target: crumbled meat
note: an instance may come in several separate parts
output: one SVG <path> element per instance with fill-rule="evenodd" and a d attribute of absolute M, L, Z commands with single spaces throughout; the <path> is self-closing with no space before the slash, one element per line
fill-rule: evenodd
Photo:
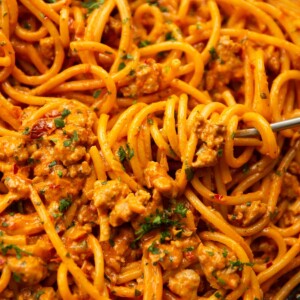
<path fill-rule="evenodd" d="M 47 38 L 42 38 L 40 41 L 40 50 L 43 56 L 48 59 L 52 59 L 54 56 L 54 39 L 51 37 L 45 37 Z"/>
<path fill-rule="evenodd" d="M 116 272 L 119 273 L 121 269 L 121 266 L 128 262 L 132 261 L 136 259 L 135 255 L 137 250 L 133 250 L 130 246 L 131 242 L 133 241 L 135 237 L 132 229 L 125 226 L 118 229 L 117 233 L 112 235 L 111 239 L 105 242 L 101 242 L 101 246 L 103 250 L 104 259 L 107 267 L 112 269 Z"/>
<path fill-rule="evenodd" d="M 109 216 L 109 221 L 111 225 L 115 227 L 119 226 L 125 222 L 129 222 L 134 213 L 139 214 L 143 214 L 147 211 L 145 207 L 151 197 L 149 193 L 142 190 L 138 190 L 135 194 L 131 193 L 125 198 L 120 198 L 116 203 L 114 207 Z"/>
<path fill-rule="evenodd" d="M 209 120 L 204 120 L 202 116 L 198 115 L 196 121 L 195 131 L 196 131 L 198 137 L 201 144 L 199 149 L 196 154 L 197 156 L 196 160 L 192 164 L 193 167 L 204 167 L 213 166 L 217 161 L 218 150 L 219 150 L 224 140 L 225 127 L 222 125 L 214 124 Z"/>
<path fill-rule="evenodd" d="M 154 188 L 164 196 L 167 197 L 171 198 L 175 198 L 176 197 L 178 192 L 178 188 L 175 181 L 169 176 L 167 172 L 158 162 L 150 161 L 147 165 L 146 169 L 144 171 L 145 178 L 147 187 L 150 188 Z"/>
<path fill-rule="evenodd" d="M 135 194 L 131 193 L 129 187 L 124 183 L 115 180 L 111 180 L 104 184 L 100 181 L 96 181 L 94 185 L 94 197 L 93 195 L 94 205 L 97 207 L 105 210 L 110 209 L 109 221 L 111 225 L 115 227 L 129 221 L 134 214 L 141 214 L 145 213 L 146 209 L 145 207 L 148 202 L 150 198 L 150 194 L 142 190 L 137 191 Z"/>
<path fill-rule="evenodd" d="M 290 174 L 292 173 L 286 172 L 285 172 L 283 176 L 283 185 L 284 187 L 281 191 L 281 192 L 280 196 L 285 199 L 290 200 L 296 200 L 294 199 L 300 196 L 300 185 L 297 176 Z"/>
<path fill-rule="evenodd" d="M 18 277 L 20 281 L 28 285 L 33 285 L 38 283 L 46 277 L 48 272 L 47 269 L 46 265 L 43 261 L 43 260 L 37 257 L 27 256 L 29 257 L 23 257 L 19 259 L 15 257 L 10 257 L 7 259 L 7 263 L 10 270 Z"/>
<path fill-rule="evenodd" d="M 174 244 L 157 244 L 156 246 L 154 242 L 153 246 L 154 244 L 157 249 L 157 253 L 153 253 L 149 252 L 149 256 L 152 262 L 154 263 L 158 263 L 162 266 L 164 270 L 168 270 L 177 269 L 181 263 L 183 258 L 183 254 L 181 248 L 179 248 Z"/>
<path fill-rule="evenodd" d="M 227 36 L 221 36 L 219 43 L 216 47 L 216 49 L 210 49 L 212 60 L 210 64 L 210 69 L 206 73 L 206 88 L 209 92 L 214 89 L 219 91 L 223 91 L 230 82 L 241 79 L 243 76 L 243 63 L 240 55 L 242 51 L 242 45 L 233 41 Z"/>
<path fill-rule="evenodd" d="M 200 277 L 194 270 L 190 269 L 187 269 L 180 271 L 173 276 L 174 277 L 170 277 L 168 285 L 171 291 L 178 295 L 184 299 L 196 300 L 197 298 L 197 290 L 200 284 Z"/>
<path fill-rule="evenodd" d="M 228 215 L 228 219 L 234 224 L 238 226 L 248 226 L 252 224 L 262 217 L 266 212 L 267 210 L 267 206 L 266 204 L 261 202 L 262 201 L 251 201 L 253 202 L 245 203 L 240 205 L 236 205 L 232 213 Z"/>
<path fill-rule="evenodd" d="M 154 59 L 148 58 L 144 62 L 139 64 L 135 71 L 135 79 L 132 83 L 125 87 L 121 88 L 121 91 L 125 97 L 141 96 L 144 94 L 150 94 L 158 91 L 160 87 L 160 82 L 161 78 L 162 68 L 160 64 L 156 63 Z"/>
<path fill-rule="evenodd" d="M 214 244 L 207 246 L 200 244 L 197 250 L 200 263 L 202 269 L 206 277 L 211 286 L 216 289 L 222 288 L 227 289 L 235 289 L 238 285 L 240 281 L 240 276 L 236 273 L 236 269 L 230 267 L 230 261 L 233 262 L 238 260 L 234 253 L 230 250 L 226 248 L 221 248 Z"/>
<path fill-rule="evenodd" d="M 42 300 L 58 300 L 59 298 L 57 294 L 52 287 L 33 287 L 27 288 L 28 287 L 24 288 L 18 292 L 18 299 L 27 300 L 33 300 L 37 299 Z"/>

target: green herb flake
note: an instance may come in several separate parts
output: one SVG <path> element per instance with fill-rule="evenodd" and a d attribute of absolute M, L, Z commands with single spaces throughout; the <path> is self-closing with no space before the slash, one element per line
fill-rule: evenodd
<path fill-rule="evenodd" d="M 223 296 L 218 292 L 217 291 L 214 295 L 215 297 L 219 299 L 220 298 Z"/>
<path fill-rule="evenodd" d="M 222 150 L 221 148 L 217 150 L 217 155 L 218 157 L 222 157 L 223 155 L 223 148 Z"/>
<path fill-rule="evenodd" d="M 170 232 L 168 231 L 162 231 L 160 234 L 160 241 L 161 243 L 165 242 L 166 238 L 170 238 L 171 236 Z"/>
<path fill-rule="evenodd" d="M 236 134 L 234 131 L 231 135 L 231 139 L 234 139 Z"/>
<path fill-rule="evenodd" d="M 249 165 L 246 163 L 245 163 L 242 168 L 243 175 L 244 174 L 248 174 L 249 170 Z"/>
<path fill-rule="evenodd" d="M 174 213 L 176 213 L 180 215 L 181 215 L 181 217 L 185 218 L 188 210 L 184 205 L 183 203 L 178 203 L 175 208 L 174 211 Z"/>
<path fill-rule="evenodd" d="M 72 202 L 70 198 L 62 198 L 64 199 L 60 199 L 59 203 L 59 207 L 58 208 L 60 212 L 64 212 L 71 206 Z"/>
<path fill-rule="evenodd" d="M 153 254 L 159 254 L 160 253 L 160 249 L 156 247 L 155 246 L 155 242 L 154 242 L 148 247 L 148 251 L 152 253 Z"/>
<path fill-rule="evenodd" d="M 185 168 L 185 172 L 187 180 L 190 181 L 192 180 L 194 176 L 194 172 L 192 168 L 193 167 L 188 166 Z"/>
<path fill-rule="evenodd" d="M 195 248 L 192 246 L 186 248 L 182 251 L 185 252 L 190 252 L 194 250 Z"/>
<path fill-rule="evenodd" d="M 282 176 L 282 172 L 280 170 L 276 170 L 275 173 L 278 177 L 281 177 Z"/>
<path fill-rule="evenodd" d="M 50 163 L 49 163 L 48 167 L 51 168 L 55 166 L 56 164 L 57 166 L 57 162 L 55 160 L 53 161 Z"/>
<path fill-rule="evenodd" d="M 31 26 L 26 20 L 23 24 L 23 27 L 28 30 L 31 30 Z"/>
<path fill-rule="evenodd" d="M 125 60 L 132 60 L 133 58 L 133 56 L 131 54 L 127 53 L 128 54 L 124 54 L 121 58 Z"/>
<path fill-rule="evenodd" d="M 224 247 L 222 254 L 225 259 L 228 255 L 228 250 L 225 248 Z"/>
<path fill-rule="evenodd" d="M 261 94 L 260 92 L 260 98 L 263 99 L 267 99 L 267 95 L 266 94 L 262 92 Z"/>
<path fill-rule="evenodd" d="M 123 147 L 121 146 L 120 146 L 117 152 L 117 156 L 118 155 L 121 162 L 123 162 L 126 158 L 126 153 Z"/>
<path fill-rule="evenodd" d="M 114 247 L 115 245 L 115 243 L 113 239 L 109 239 L 109 243 L 111 247 Z"/>
<path fill-rule="evenodd" d="M 4 221 L 5 222 L 2 222 L 1 226 L 4 227 L 8 227 L 10 225 L 8 223 Z"/>
<path fill-rule="evenodd" d="M 135 288 L 134 295 L 136 297 L 137 297 L 141 296 L 142 292 L 140 290 L 136 289 Z"/>
<path fill-rule="evenodd" d="M 68 116 L 71 112 L 70 110 L 64 108 L 61 114 L 62 118 L 64 118 Z"/>
<path fill-rule="evenodd" d="M 149 125 L 153 125 L 154 124 L 153 119 L 149 118 L 148 117 L 147 122 Z"/>
<path fill-rule="evenodd" d="M 63 142 L 64 147 L 68 147 L 72 144 L 72 140 L 69 139 L 64 141 Z"/>
<path fill-rule="evenodd" d="M 139 42 L 138 47 L 141 48 L 145 47 L 151 44 L 151 42 L 147 40 L 144 40 Z"/>
<path fill-rule="evenodd" d="M 57 174 L 61 179 L 63 175 L 63 173 L 60 169 L 59 171 L 58 169 Z"/>
<path fill-rule="evenodd" d="M 65 126 L 65 122 L 64 122 L 63 118 L 56 118 L 54 119 L 54 123 L 57 129 L 58 128 L 63 128 Z"/>
<path fill-rule="evenodd" d="M 13 278 L 15 282 L 20 283 L 21 281 L 21 275 L 17 273 L 13 272 Z"/>
<path fill-rule="evenodd" d="M 248 207 L 251 206 L 251 202 L 249 201 L 247 202 L 246 203 L 247 208 Z"/>
<path fill-rule="evenodd" d="M 98 99 L 102 91 L 101 89 L 94 91 L 93 94 L 93 98 L 97 99 L 97 97 Z"/>
<path fill-rule="evenodd" d="M 39 292 L 36 292 L 35 296 L 35 300 L 36 298 L 37 300 L 41 298 L 40 297 L 44 294 L 45 294 L 45 291 L 41 290 L 37 291 Z"/>
<path fill-rule="evenodd" d="M 218 283 L 222 285 L 222 286 L 226 285 L 226 282 L 224 281 L 225 280 L 219 277 L 217 279 Z"/>
<path fill-rule="evenodd" d="M 217 60 L 219 57 L 215 48 L 213 47 L 211 47 L 209 51 L 210 55 L 212 60 Z"/>
<path fill-rule="evenodd" d="M 29 127 L 25 127 L 23 132 L 21 133 L 24 135 L 29 135 L 30 131 L 30 128 Z"/>
<path fill-rule="evenodd" d="M 89 0 L 85 2 L 81 2 L 82 7 L 86 8 L 87 9 L 89 14 L 95 9 L 97 9 L 101 6 L 100 5 L 104 4 L 104 0 L 97 1 L 93 0 Z"/>
<path fill-rule="evenodd" d="M 126 67 L 126 64 L 123 62 L 121 62 L 118 67 L 118 71 L 120 71 Z"/>
<path fill-rule="evenodd" d="M 128 75 L 130 76 L 134 76 L 136 72 L 134 69 L 131 69 Z"/>
<path fill-rule="evenodd" d="M 212 251 L 206 251 L 209 256 L 214 256 L 214 252 Z"/>
<path fill-rule="evenodd" d="M 177 40 L 173 37 L 172 32 L 167 32 L 165 36 L 165 40 L 168 41 L 175 41 Z"/>

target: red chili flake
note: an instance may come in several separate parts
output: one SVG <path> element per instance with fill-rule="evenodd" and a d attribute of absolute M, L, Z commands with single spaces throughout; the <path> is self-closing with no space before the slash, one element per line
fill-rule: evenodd
<path fill-rule="evenodd" d="M 54 184 L 50 184 L 49 187 L 51 189 L 56 189 L 60 188 L 60 187 L 59 183 L 58 185 Z"/>
<path fill-rule="evenodd" d="M 188 251 L 184 253 L 184 255 L 189 261 L 193 261 L 195 259 L 195 255 L 192 251 Z"/>
<path fill-rule="evenodd" d="M 14 163 L 13 168 L 13 173 L 16 174 L 18 173 L 18 169 L 19 169 L 16 163 L 15 165 Z"/>
<path fill-rule="evenodd" d="M 273 264 L 272 260 L 270 263 L 269 261 L 266 265 L 267 268 L 271 267 Z"/>
<path fill-rule="evenodd" d="M 31 130 L 30 134 L 30 138 L 32 139 L 36 139 L 41 137 L 49 132 L 50 132 L 54 130 L 52 122 L 48 121 L 45 119 L 41 119 L 35 124 L 34 124 Z"/>
<path fill-rule="evenodd" d="M 222 202 L 223 200 L 223 195 L 217 194 L 214 195 L 215 200 Z"/>

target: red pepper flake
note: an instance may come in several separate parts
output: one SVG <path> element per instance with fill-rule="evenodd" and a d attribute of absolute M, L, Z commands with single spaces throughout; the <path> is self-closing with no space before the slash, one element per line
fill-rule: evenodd
<path fill-rule="evenodd" d="M 216 194 L 214 196 L 215 200 L 220 201 L 218 202 L 222 202 L 224 197 L 222 196 L 224 195 Z"/>
<path fill-rule="evenodd" d="M 191 251 L 186 251 L 188 252 L 184 252 L 184 256 L 185 256 L 187 260 L 192 261 L 196 260 L 195 259 L 195 254 Z"/>
<path fill-rule="evenodd" d="M 60 187 L 59 183 L 58 185 L 54 184 L 50 184 L 49 187 L 51 189 L 56 189 L 60 188 Z"/>
<path fill-rule="evenodd" d="M 270 263 L 269 261 L 266 265 L 267 268 L 271 267 L 273 264 L 272 260 Z"/>
<path fill-rule="evenodd" d="M 41 119 L 35 124 L 34 124 L 31 130 L 30 134 L 30 138 L 33 139 L 37 139 L 48 133 L 48 134 L 56 129 L 53 126 L 52 121 L 49 121 L 45 119 Z"/>
<path fill-rule="evenodd" d="M 18 173 L 18 169 L 19 169 L 16 163 L 15 165 L 14 163 L 13 168 L 13 173 L 16 174 Z"/>

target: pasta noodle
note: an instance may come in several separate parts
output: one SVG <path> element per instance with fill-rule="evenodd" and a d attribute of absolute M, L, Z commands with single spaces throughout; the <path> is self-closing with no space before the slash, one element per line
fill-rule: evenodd
<path fill-rule="evenodd" d="M 300 152 L 299 131 L 292 129 L 273 134 L 270 123 L 300 116 L 300 0 L 64 0 L 1 0 L 0 8 L 0 299 L 14 299 L 67 300 L 74 299 L 214 300 L 218 299 L 271 300 L 295 299 L 295 289 L 300 283 Z M 243 138 L 236 135 L 237 130 L 251 127 L 258 129 L 259 136 Z"/>

